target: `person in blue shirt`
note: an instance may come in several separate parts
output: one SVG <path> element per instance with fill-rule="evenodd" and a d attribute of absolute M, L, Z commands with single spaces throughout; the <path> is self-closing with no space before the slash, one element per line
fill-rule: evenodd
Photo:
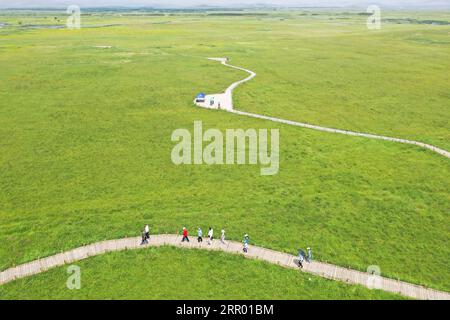
<path fill-rule="evenodd" d="M 243 246 L 243 252 L 246 253 L 248 252 L 249 238 L 248 234 L 246 234 L 244 235 Z"/>
<path fill-rule="evenodd" d="M 300 249 L 298 252 L 298 263 L 300 268 L 303 268 L 303 264 L 305 256 L 305 255 L 304 251 Z"/>
<path fill-rule="evenodd" d="M 197 231 L 198 237 L 198 241 L 199 243 L 202 242 L 203 238 L 202 240 L 202 229 L 199 227 Z"/>

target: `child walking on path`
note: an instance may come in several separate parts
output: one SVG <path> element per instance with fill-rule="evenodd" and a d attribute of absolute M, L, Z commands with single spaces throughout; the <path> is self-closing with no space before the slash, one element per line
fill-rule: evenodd
<path fill-rule="evenodd" d="M 197 239 L 199 243 L 203 241 L 202 236 L 202 229 L 199 227 L 197 231 L 198 237 L 198 239 Z"/>

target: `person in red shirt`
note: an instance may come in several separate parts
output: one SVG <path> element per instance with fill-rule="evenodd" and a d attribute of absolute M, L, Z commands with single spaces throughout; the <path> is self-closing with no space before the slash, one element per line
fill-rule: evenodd
<path fill-rule="evenodd" d="M 182 242 L 186 241 L 189 242 L 188 233 L 187 229 L 185 228 L 187 227 L 183 227 L 183 235 Z"/>

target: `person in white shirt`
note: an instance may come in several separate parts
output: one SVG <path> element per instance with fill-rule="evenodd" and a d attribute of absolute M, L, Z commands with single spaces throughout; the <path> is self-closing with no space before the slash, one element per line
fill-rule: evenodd
<path fill-rule="evenodd" d="M 210 226 L 209 228 L 208 235 L 208 244 L 211 245 L 213 238 L 213 230 Z"/>
<path fill-rule="evenodd" d="M 149 225 L 147 224 L 146 224 L 144 229 L 146 240 L 150 239 Z"/>
<path fill-rule="evenodd" d="M 225 230 L 222 229 L 221 232 L 221 241 L 224 245 L 225 243 Z"/>

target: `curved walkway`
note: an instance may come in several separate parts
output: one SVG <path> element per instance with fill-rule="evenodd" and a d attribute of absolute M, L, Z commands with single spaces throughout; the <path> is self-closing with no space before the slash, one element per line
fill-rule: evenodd
<path fill-rule="evenodd" d="M 289 254 L 275 251 L 260 247 L 250 245 L 247 254 L 242 253 L 242 244 L 234 241 L 228 241 L 224 244 L 217 240 L 213 241 L 212 245 L 208 245 L 206 241 L 202 243 L 194 242 L 181 242 L 181 236 L 175 235 L 152 235 L 148 245 L 140 245 L 141 237 L 109 240 L 92 244 L 17 266 L 6 270 L 0 273 L 0 285 L 22 278 L 44 272 L 55 267 L 73 263 L 90 257 L 99 255 L 109 252 L 131 249 L 138 249 L 150 247 L 158 247 L 166 245 L 187 248 L 214 250 L 243 255 L 248 258 L 260 259 L 287 268 L 299 269 L 296 257 Z M 314 261 L 310 263 L 305 262 L 302 271 L 326 278 L 341 281 L 350 284 L 358 284 L 373 289 L 378 289 L 398 294 L 415 299 L 446 300 L 450 300 L 449 293 L 426 288 L 404 282 L 378 276 L 325 263 Z"/>
<path fill-rule="evenodd" d="M 232 97 L 232 91 L 241 84 L 250 80 L 256 76 L 256 73 L 250 70 L 243 68 L 231 65 L 227 63 L 227 58 L 207 58 L 210 60 L 217 61 L 226 66 L 246 72 L 250 74 L 250 76 L 244 79 L 234 83 L 226 89 L 225 93 L 207 95 L 205 103 L 196 103 L 198 106 L 213 109 L 220 109 L 240 115 L 267 120 L 300 127 L 326 132 L 354 136 L 383 140 L 400 143 L 413 145 L 430 150 L 450 159 L 450 152 L 432 145 L 416 141 L 385 136 L 337 129 L 325 127 L 299 122 L 272 117 L 263 115 L 255 114 L 243 111 L 235 110 L 233 106 Z M 210 103 L 211 99 L 215 102 L 212 104 Z"/>

